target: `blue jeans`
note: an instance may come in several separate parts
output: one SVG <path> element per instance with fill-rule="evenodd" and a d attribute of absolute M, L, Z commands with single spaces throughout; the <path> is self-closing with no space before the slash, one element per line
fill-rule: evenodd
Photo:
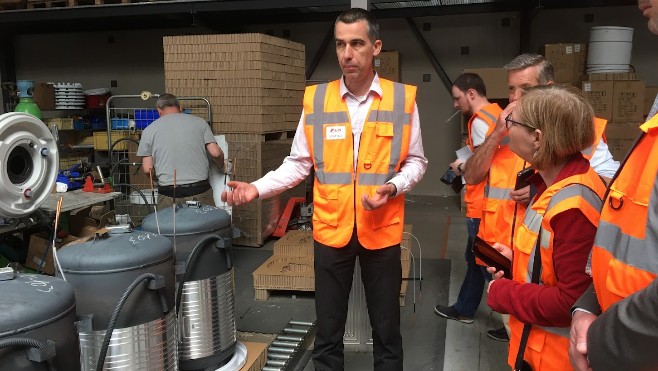
<path fill-rule="evenodd" d="M 467 265 L 467 271 L 460 289 L 457 302 L 453 306 L 461 315 L 473 318 L 481 300 L 486 280 L 490 280 L 490 274 L 486 271 L 486 267 L 482 266 L 476 264 L 473 249 L 474 239 L 478 232 L 480 219 L 467 218 L 468 239 L 465 254 L 465 258 Z"/>

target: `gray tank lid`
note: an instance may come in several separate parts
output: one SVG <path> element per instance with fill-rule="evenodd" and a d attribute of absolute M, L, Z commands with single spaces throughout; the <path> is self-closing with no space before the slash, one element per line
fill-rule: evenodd
<path fill-rule="evenodd" d="M 133 231 L 128 233 L 110 234 L 109 237 L 92 239 L 83 243 L 67 246 L 58 250 L 58 256 L 64 272 L 79 272 L 100 273 L 135 269 L 161 262 L 173 257 L 173 249 L 171 241 L 167 238 L 153 233 L 142 231 Z"/>
<path fill-rule="evenodd" d="M 75 309 L 75 296 L 73 288 L 66 282 L 59 278 L 43 275 L 18 273 L 14 279 L 0 281 L 0 338 L 28 331 L 34 328 L 42 327 L 49 323 L 57 321 L 63 314 Z"/>
<path fill-rule="evenodd" d="M 175 231 L 177 236 L 207 233 L 231 227 L 231 216 L 223 209 L 208 205 L 196 205 L 186 204 L 178 207 L 176 212 Z M 157 215 L 161 234 L 165 236 L 173 236 L 174 230 L 173 207 L 169 207 L 158 211 Z M 156 222 L 155 212 L 145 217 L 142 222 L 142 226 L 143 230 L 157 233 L 158 229 Z"/>

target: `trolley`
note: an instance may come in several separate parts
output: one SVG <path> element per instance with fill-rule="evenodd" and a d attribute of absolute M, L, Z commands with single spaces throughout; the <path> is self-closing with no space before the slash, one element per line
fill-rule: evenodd
<path fill-rule="evenodd" d="M 141 169 L 141 159 L 136 155 L 142 131 L 151 123 L 159 117 L 156 107 L 156 101 L 161 95 L 145 91 L 137 95 L 116 95 L 109 98 L 106 104 L 107 133 L 99 132 L 98 138 L 94 137 L 95 147 L 108 150 L 109 179 L 113 184 L 115 190 L 124 193 L 114 202 L 118 222 L 131 222 L 137 226 L 141 225 L 141 220 L 147 215 L 155 211 L 155 206 L 157 202 L 157 185 L 151 186 L 151 180 Z M 205 119 L 208 124 L 212 124 L 212 115 L 210 102 L 205 97 L 177 97 L 185 112 Z"/>

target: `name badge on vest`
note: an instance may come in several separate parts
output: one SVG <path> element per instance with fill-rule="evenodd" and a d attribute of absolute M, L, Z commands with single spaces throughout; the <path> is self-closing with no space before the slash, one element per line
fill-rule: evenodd
<path fill-rule="evenodd" d="M 326 140 L 342 140 L 346 138 L 346 126 L 342 125 L 338 126 L 329 126 L 325 128 L 325 136 Z"/>

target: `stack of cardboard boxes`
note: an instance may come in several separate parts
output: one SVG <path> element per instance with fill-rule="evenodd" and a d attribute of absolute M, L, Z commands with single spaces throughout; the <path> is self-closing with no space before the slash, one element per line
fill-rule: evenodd
<path fill-rule="evenodd" d="M 637 79 L 635 73 L 603 73 L 586 75 L 582 84 L 583 92 L 593 106 L 597 117 L 607 119 L 608 123 L 605 134 L 610 152 L 616 160 L 621 162 L 639 134 L 638 126 L 644 121 L 644 106 L 645 82 Z"/>
<path fill-rule="evenodd" d="M 269 171 L 277 168 L 290 151 L 291 139 L 299 121 L 305 84 L 305 45 L 262 34 L 233 34 L 229 35 L 198 35 L 163 37 L 165 85 L 167 91 L 178 96 L 201 96 L 210 99 L 213 117 L 212 124 L 213 133 L 226 135 L 230 158 L 234 160 L 235 180 L 251 182 L 261 177 Z M 273 231 L 290 196 L 303 196 L 304 190 L 301 186 L 268 200 L 257 200 L 251 204 L 233 208 L 233 222 L 242 232 L 242 237 L 236 240 L 237 245 L 260 246 Z"/>
<path fill-rule="evenodd" d="M 382 51 L 378 56 L 374 58 L 374 69 L 378 72 L 379 77 L 387 79 L 396 82 L 401 82 L 400 55 L 398 51 Z"/>
<path fill-rule="evenodd" d="M 615 159 L 621 162 L 639 134 L 638 126 L 643 122 L 647 112 L 645 100 L 645 82 L 638 79 L 635 73 L 609 73 L 585 74 L 585 66 L 587 58 L 587 49 L 586 44 L 572 43 L 560 43 L 558 44 L 545 44 L 544 49 L 544 56 L 554 65 L 555 83 L 574 85 L 582 89 L 583 93 L 593 106 L 597 117 L 608 120 L 605 135 L 609 149 Z"/>

